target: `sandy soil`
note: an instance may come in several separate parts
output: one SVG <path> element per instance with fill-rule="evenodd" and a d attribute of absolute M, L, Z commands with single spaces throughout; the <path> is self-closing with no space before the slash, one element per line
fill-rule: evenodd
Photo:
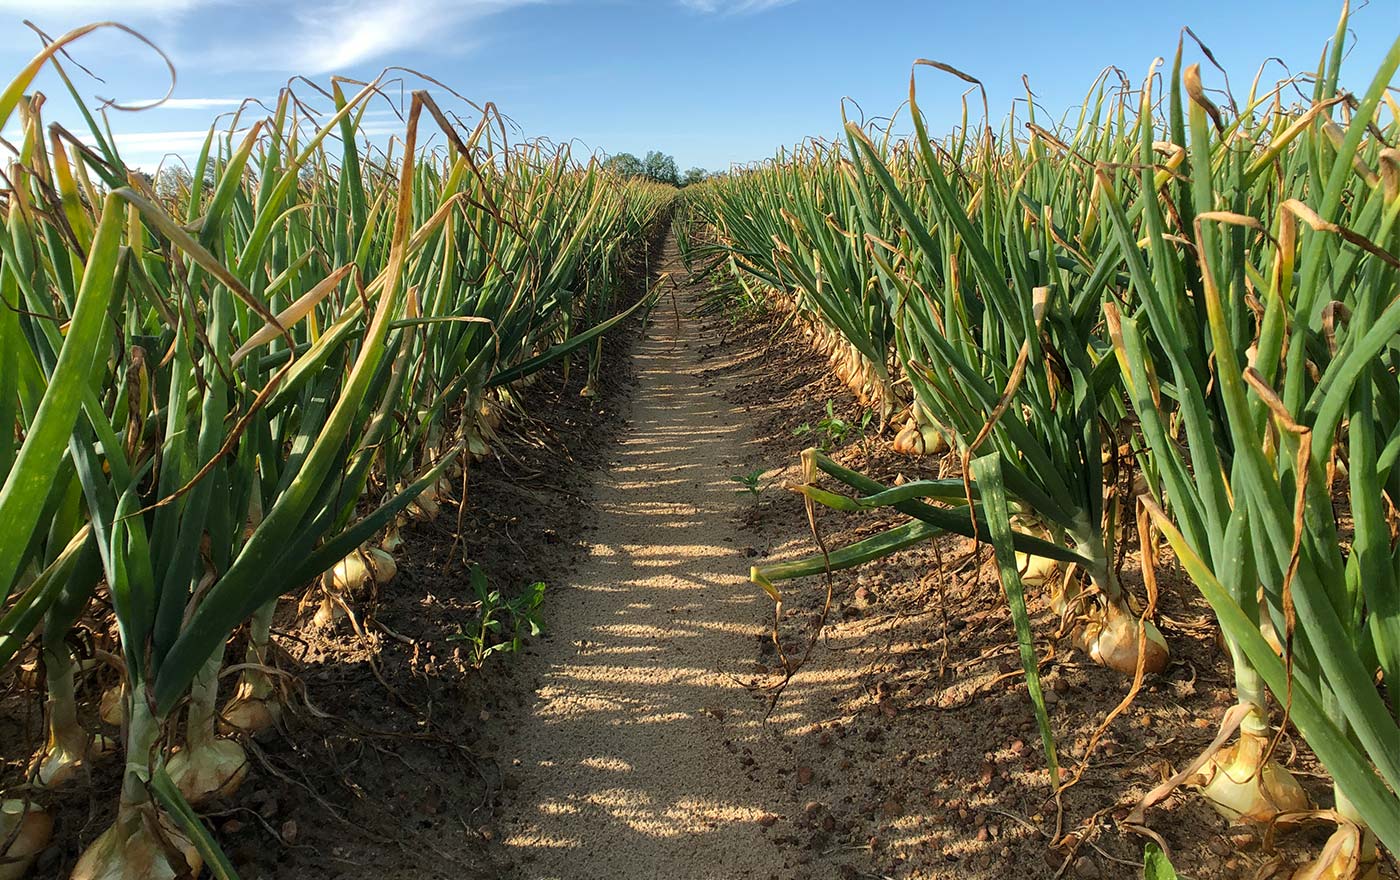
<path fill-rule="evenodd" d="M 533 701 L 504 720 L 512 730 L 503 746 L 521 781 L 505 806 L 500 832 L 520 878 L 768 878 L 785 870 L 781 851 L 764 841 L 767 826 L 790 806 L 791 793 L 733 774 L 737 755 L 763 739 L 766 702 L 746 688 L 736 675 L 753 671 L 753 647 L 770 604 L 745 578 L 749 562 L 736 531 L 735 516 L 748 501 L 731 477 L 740 472 L 744 445 L 754 441 L 742 411 L 723 400 L 729 383 L 703 378 L 706 331 L 688 314 L 698 293 L 684 278 L 671 241 L 667 267 L 679 281 L 677 308 L 664 301 L 633 355 L 637 383 L 628 427 L 595 491 L 596 529 L 589 554 L 565 588 L 549 596 L 553 635 L 537 643 L 524 667 L 539 679 Z"/>
<path fill-rule="evenodd" d="M 608 468 L 595 477 L 593 543 L 574 575 L 550 597 L 551 637 L 536 643 L 521 670 L 535 691 L 501 717 L 493 738 L 509 777 L 489 835 L 513 880 L 632 878 L 804 880 L 992 880 L 1006 877 L 1093 880 L 1141 876 L 1143 839 L 1117 825 L 1147 789 L 1203 750 L 1231 697 L 1228 666 L 1216 643 L 1207 607 L 1169 558 L 1159 568 L 1162 622 L 1176 658 L 1102 734 L 1091 752 L 1088 744 L 1127 690 L 1127 679 L 1086 661 L 1060 632 L 1044 597 L 1034 595 L 1031 608 L 1061 763 L 1084 774 L 1055 805 L 1016 657 L 1014 634 L 986 548 L 953 536 L 835 576 L 831 615 L 821 617 L 826 591 L 820 577 L 784 584 L 785 612 L 777 634 L 789 658 L 814 650 L 772 704 L 785 673 L 772 643 L 772 603 L 744 577 L 750 565 L 805 556 L 815 551 L 800 502 L 780 485 L 798 479 L 795 453 L 815 436 L 793 430 L 819 422 L 830 400 L 839 416 L 858 425 L 863 410 L 781 315 L 690 315 L 708 285 L 688 280 L 669 242 L 665 268 L 676 276 L 679 317 L 666 302 L 635 349 L 631 412 Z M 1286 835 L 1270 850 L 1255 832 L 1229 826 L 1198 797 L 1182 791 L 1149 814 L 1185 879 L 1200 880 L 1283 878 L 1326 839 L 1321 829 Z M 881 438 L 847 436 L 832 455 L 886 482 L 937 474 L 939 459 L 895 456 Z M 826 511 L 819 522 L 831 547 L 849 543 L 898 520 L 883 515 L 845 516 Z M 1327 799 L 1325 780 L 1305 747 L 1289 738 L 1284 757 L 1319 802 Z M 757 467 L 768 471 L 762 495 L 750 498 L 731 478 Z M 1140 590 L 1136 548 L 1128 544 L 1124 582 Z"/>
<path fill-rule="evenodd" d="M 621 878 L 800 880 L 1095 880 L 1141 876 L 1142 839 L 1117 825 L 1143 792 L 1202 750 L 1231 699 L 1229 668 L 1202 600 L 1167 556 L 1159 570 L 1161 623 L 1175 657 L 1089 750 L 1088 741 L 1124 694 L 1128 682 L 1074 652 L 1041 596 L 1030 607 L 1062 765 L 1086 770 L 1056 810 L 1016 658 L 1011 623 L 984 548 L 950 537 L 835 576 L 829 617 L 821 577 L 786 583 L 778 637 L 788 656 L 811 655 L 773 703 L 785 673 L 772 643 L 772 603 L 745 578 L 750 565 L 809 555 L 814 549 L 801 503 L 779 486 L 798 479 L 796 456 L 830 403 L 839 417 L 858 425 L 864 411 L 781 315 L 721 313 L 698 319 L 692 309 L 719 279 L 689 280 L 672 242 L 636 267 L 631 297 L 659 262 L 678 283 L 644 329 L 610 334 L 598 398 L 578 397 L 582 374 L 550 371 L 527 392 L 523 415 L 500 444 L 506 455 L 475 465 L 465 508 L 448 501 L 438 521 L 412 526 L 395 583 L 357 602 L 364 629 L 313 627 L 289 600 L 275 629 L 279 665 L 298 681 L 280 732 L 261 741 L 249 779 L 234 800 L 205 813 L 243 878 L 317 880 L 587 880 Z M 1269 850 L 1256 833 L 1230 827 L 1197 797 L 1182 791 L 1148 815 L 1186 880 L 1280 879 L 1326 840 L 1322 829 L 1284 836 Z M 464 568 L 477 561 L 506 593 L 544 579 L 547 632 L 520 654 L 472 667 L 455 638 L 476 613 Z M 119 766 L 99 764 L 93 780 L 54 794 L 59 830 L 35 876 L 64 878 L 77 854 L 108 821 Z M 14 689 L 0 693 L 0 794 L 18 783 L 41 730 L 35 706 Z M 897 457 L 880 437 L 848 436 L 831 452 L 841 462 L 888 483 L 936 474 L 940 460 Z M 818 525 L 832 547 L 869 535 L 898 518 L 822 512 Z M 1319 802 L 1328 803 L 1327 781 L 1306 747 L 1288 737 L 1280 754 Z M 757 467 L 768 472 L 756 498 L 731 479 Z M 1140 589 L 1135 548 L 1127 544 L 1123 582 Z M 83 682 L 85 719 L 107 680 Z M 110 620 L 99 615 L 90 627 L 110 640 Z"/>

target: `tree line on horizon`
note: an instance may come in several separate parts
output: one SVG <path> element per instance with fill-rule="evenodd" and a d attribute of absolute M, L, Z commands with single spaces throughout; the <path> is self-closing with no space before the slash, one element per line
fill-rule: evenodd
<path fill-rule="evenodd" d="M 693 167 L 680 174 L 674 157 L 656 150 L 651 150 L 642 158 L 626 152 L 616 154 L 608 158 L 604 163 L 605 167 L 625 177 L 640 177 L 678 187 L 683 187 L 704 181 L 710 174 L 705 168 Z"/>

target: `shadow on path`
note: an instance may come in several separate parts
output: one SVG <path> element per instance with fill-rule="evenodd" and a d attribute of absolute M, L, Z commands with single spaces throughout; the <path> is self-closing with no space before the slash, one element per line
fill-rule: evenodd
<path fill-rule="evenodd" d="M 609 470 L 600 475 L 593 506 L 599 521 L 591 552 L 566 587 L 550 595 L 551 637 L 536 644 L 524 670 L 540 683 L 531 701 L 506 723 L 514 732 L 504 745 L 502 758 L 519 762 L 520 786 L 504 804 L 503 840 L 522 880 L 587 880 L 591 878 L 787 878 L 783 851 L 767 838 L 764 815 L 790 813 L 794 796 L 783 788 L 749 780 L 740 761 L 745 747 L 763 739 L 766 701 L 745 689 L 735 676 L 752 672 L 755 640 L 764 634 L 771 604 L 746 578 L 749 563 L 733 520 L 744 499 L 731 477 L 740 471 L 749 434 L 742 414 L 722 399 L 731 378 L 712 379 L 717 360 L 700 361 L 706 331 L 688 315 L 699 293 L 681 280 L 679 337 L 669 306 L 659 310 L 635 353 L 638 380 L 631 406 L 630 423 Z M 667 270 L 684 280 L 674 241 L 667 242 Z"/>

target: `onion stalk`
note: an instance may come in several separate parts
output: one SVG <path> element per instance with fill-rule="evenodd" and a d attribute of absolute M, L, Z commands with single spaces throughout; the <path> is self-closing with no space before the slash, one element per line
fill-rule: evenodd
<path fill-rule="evenodd" d="M 90 733 L 82 727 L 78 719 L 72 658 L 67 645 L 61 642 L 56 645 L 45 639 L 44 650 L 45 672 L 48 694 L 46 709 L 46 745 L 35 761 L 34 777 L 37 785 L 46 788 L 61 787 L 87 764 L 112 754 L 116 744 L 104 735 Z"/>
<path fill-rule="evenodd" d="M 192 684 L 186 722 L 185 743 L 167 761 L 167 772 L 187 802 L 194 808 L 213 800 L 228 798 L 236 792 L 248 773 L 248 759 L 243 747 L 234 739 L 215 736 L 218 676 L 223 662 L 224 651 L 221 647 L 214 652 Z"/>
<path fill-rule="evenodd" d="M 148 707 L 138 700 L 130 707 L 126 749 L 129 760 L 123 779 L 116 821 L 85 849 L 72 871 L 71 880 L 174 880 L 199 873 L 204 860 L 189 837 L 151 799 L 148 784 L 151 773 L 161 767 L 160 724 Z"/>
<path fill-rule="evenodd" d="M 237 687 L 220 714 L 220 728 L 226 733 L 239 732 L 250 735 L 257 734 L 276 726 L 281 717 L 282 705 L 277 688 L 267 670 L 271 669 L 270 642 L 271 626 L 278 602 L 274 599 L 255 611 L 248 624 L 248 643 L 244 660 L 246 668 L 241 671 Z"/>

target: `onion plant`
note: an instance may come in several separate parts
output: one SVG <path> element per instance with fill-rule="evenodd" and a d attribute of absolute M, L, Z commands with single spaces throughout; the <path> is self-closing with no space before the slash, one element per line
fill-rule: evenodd
<path fill-rule="evenodd" d="M 772 230 L 772 264 L 783 265 L 789 254 L 822 253 L 821 264 L 847 266 L 846 284 L 827 288 L 828 274 L 796 271 L 759 279 L 798 286 L 802 296 L 838 300 L 857 310 L 873 300 L 888 323 L 903 377 L 913 392 L 910 432 L 922 441 L 897 444 L 920 452 L 951 446 L 965 466 L 978 451 L 1001 453 L 1007 490 L 1050 542 L 1073 548 L 1073 567 L 1086 573 L 1093 594 L 1084 596 L 1071 569 L 1055 596 L 1064 613 L 1075 617 L 1081 643 L 1094 660 L 1124 672 L 1161 670 L 1169 656 L 1163 638 L 1150 620 L 1139 621 L 1118 581 L 1114 539 L 1118 519 L 1110 461 L 1118 457 L 1122 406 L 1117 363 L 1098 332 L 1100 305 L 1114 276 L 1088 268 L 1081 249 L 1099 247 L 1102 232 L 1066 233 L 1065 226 L 1079 220 L 1094 184 L 1091 170 L 1069 168 L 1037 137 L 1026 150 L 998 147 L 990 129 L 968 130 L 943 142 L 932 141 L 923 123 L 911 79 L 910 103 L 915 135 L 903 145 L 873 139 L 855 123 L 847 126 L 847 153 L 821 154 L 807 166 L 776 163 L 776 169 L 751 172 L 709 186 L 699 201 L 731 231 L 720 236 L 752 248 L 764 235 L 751 229 Z M 824 201 L 848 206 L 844 211 L 801 224 L 786 214 L 805 186 L 820 190 Z M 1073 139 L 1111 159 L 1120 148 L 1113 139 L 1094 140 L 1103 123 L 1097 111 L 1081 120 Z M 1089 105 L 1103 107 L 1101 82 Z M 744 265 L 758 264 L 747 248 L 741 256 Z M 801 235 L 792 245 L 781 236 Z"/>
<path fill-rule="evenodd" d="M 1266 685 L 1335 779 L 1339 831 L 1305 877 L 1359 876 L 1374 868 L 1377 835 L 1393 852 L 1400 844 L 1400 771 L 1395 683 L 1400 661 L 1400 547 L 1395 546 L 1396 450 L 1400 448 L 1400 265 L 1396 219 L 1400 211 L 1400 157 L 1391 146 L 1400 132 L 1387 92 L 1400 64 L 1400 40 L 1394 42 L 1366 92 L 1352 98 L 1337 89 L 1345 13 L 1307 106 L 1284 109 L 1275 95 L 1250 95 L 1246 108 L 1232 115 L 1207 98 L 1199 69 L 1175 63 L 1170 94 L 1172 142 L 1187 145 L 1186 177 L 1172 186 L 1177 213 L 1169 216 L 1149 168 L 1153 145 L 1143 137 L 1139 178 L 1100 171 L 1100 205 L 1123 247 L 1112 265 L 1129 272 L 1134 299 L 1105 304 L 1115 346 L 1144 436 L 1162 475 L 1166 503 L 1147 505 L 1185 568 L 1215 611 L 1236 669 L 1238 699 L 1246 710 L 1239 742 L 1213 757 L 1199 781 L 1227 814 L 1270 818 L 1280 810 L 1277 770 L 1262 764 L 1269 751 Z M 1260 623 L 1283 637 L 1281 645 L 1264 638 Z M 1389 706 L 1376 687 L 1379 681 L 1391 692 Z M 1142 102 L 1152 100 L 1151 75 Z"/>
<path fill-rule="evenodd" d="M 718 254 L 768 289 L 794 298 L 791 307 L 806 318 L 837 372 L 867 404 L 877 409 L 882 427 L 900 404 L 891 370 L 894 329 L 888 300 L 874 284 L 874 267 L 868 250 L 859 239 L 861 203 L 846 182 L 851 168 L 835 147 L 813 142 L 801 150 L 781 155 L 771 163 L 716 181 L 691 202 L 691 209 L 717 233 L 717 242 L 694 249 L 696 259 Z"/>
<path fill-rule="evenodd" d="M 219 731 L 263 727 L 277 715 L 266 644 L 277 599 L 345 565 L 467 454 L 485 454 L 491 409 L 508 401 L 511 385 L 598 339 L 648 299 L 616 314 L 615 278 L 667 210 L 670 188 L 629 184 L 539 144 L 516 148 L 492 138 L 490 109 L 472 132 L 458 129 L 424 91 L 413 92 L 403 135 L 383 151 L 363 141 L 359 124 L 382 84 L 330 83 L 324 112 L 285 90 L 265 118 L 249 119 L 243 110 L 211 129 L 185 187 L 162 192 L 123 164 L 105 127 L 85 112 L 94 148 L 41 118 L 44 97 L 24 92 L 41 67 L 50 64 L 77 98 L 55 53 L 93 28 L 82 28 L 52 42 L 0 96 L 0 126 L 18 114 L 24 134 L 8 176 L 0 250 L 0 420 L 18 441 L 0 445 L 0 516 L 10 527 L 0 545 L 0 662 L 9 661 L 39 630 L 49 687 L 49 744 L 34 764 L 37 781 L 54 784 L 105 745 L 78 728 L 67 632 L 98 592 L 112 603 L 126 681 L 123 718 L 125 765 L 116 820 L 81 856 L 74 877 L 177 877 L 208 863 L 218 877 L 232 872 L 190 804 L 232 795 L 248 769 L 242 746 Z M 220 725 L 217 687 L 229 638 L 250 620 L 248 669 Z M 445 137 L 445 150 L 420 149 L 423 124 Z"/>
<path fill-rule="evenodd" d="M 687 195 L 739 269 L 761 284 L 791 288 L 800 302 L 825 283 L 824 275 L 778 268 L 834 245 L 847 251 L 836 262 L 860 269 L 839 288 L 849 310 L 877 287 L 892 328 L 896 386 L 909 385 L 916 409 L 958 454 L 941 471 L 963 475 L 885 487 L 809 449 L 802 493 L 811 502 L 850 512 L 890 506 L 911 520 L 830 554 L 755 569 L 752 577 L 781 602 L 777 581 L 863 563 L 946 532 L 989 538 L 996 547 L 1014 616 L 1021 620 L 1004 561 L 1018 549 L 1026 581 L 1038 555 L 1065 563 L 1065 607 L 1083 601 L 1080 641 L 1100 662 L 1140 674 L 1162 668 L 1168 656 L 1160 636 L 1121 590 L 1114 538 L 1131 502 L 1140 503 L 1139 536 L 1154 523 L 1217 615 L 1234 669 L 1239 706 L 1226 717 L 1241 733 L 1188 776 L 1227 818 L 1266 822 L 1308 816 L 1309 800 L 1290 773 L 1271 759 L 1280 732 L 1270 714 L 1270 694 L 1334 777 L 1339 830 L 1305 877 L 1362 876 L 1374 865 L 1377 839 L 1394 851 L 1399 820 L 1395 672 L 1400 663 L 1400 564 L 1396 512 L 1400 491 L 1400 231 L 1400 113 L 1393 96 L 1400 41 L 1393 45 L 1363 94 L 1339 88 L 1346 11 L 1303 103 L 1290 105 L 1303 80 L 1252 86 L 1243 106 L 1217 106 L 1179 48 L 1164 91 L 1155 64 L 1140 91 L 1101 77 L 1073 121 L 1041 120 L 1028 93 L 1025 118 L 996 131 L 966 125 L 942 140 L 929 137 L 911 80 L 912 137 L 899 142 L 848 123 L 845 147 L 732 175 Z M 827 213 L 820 232 L 788 215 L 802 200 L 851 208 Z M 982 509 L 992 489 L 1003 492 L 1016 532 Z M 820 470 L 853 490 L 839 495 L 815 485 Z M 918 62 L 944 71 L 981 88 L 974 78 L 936 62 Z M 1075 597 L 1074 569 L 1085 572 L 1090 591 Z"/>

